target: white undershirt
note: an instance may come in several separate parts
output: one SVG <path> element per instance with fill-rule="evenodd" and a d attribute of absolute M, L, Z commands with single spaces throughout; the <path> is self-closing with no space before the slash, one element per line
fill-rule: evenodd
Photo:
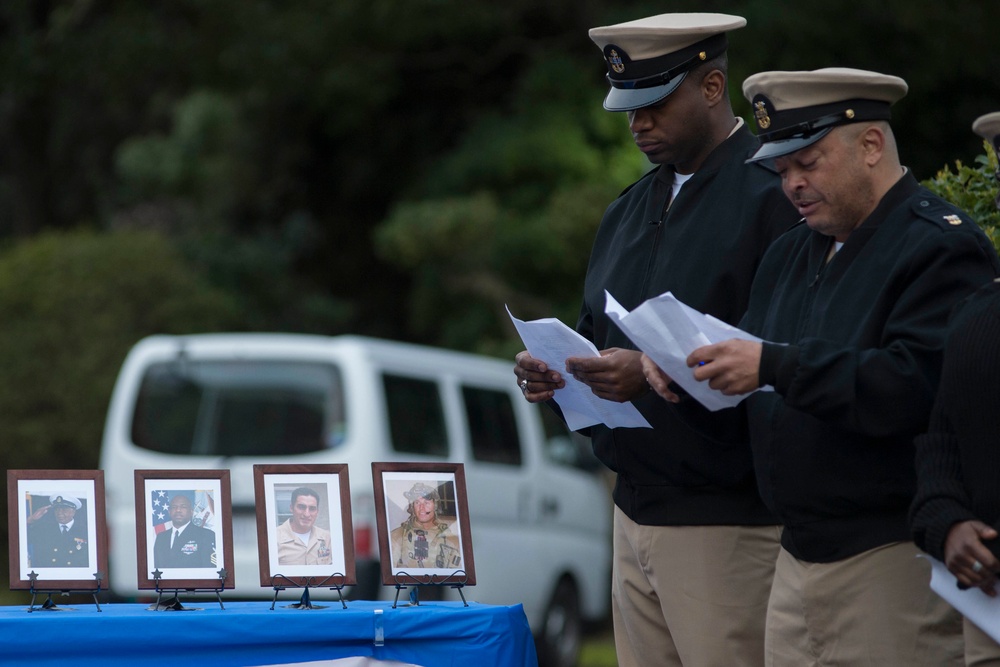
<path fill-rule="evenodd" d="M 675 172 L 672 187 L 671 201 L 675 200 L 681 188 L 686 182 L 692 178 L 693 174 L 682 174 L 678 172 Z"/>
<path fill-rule="evenodd" d="M 677 196 L 681 188 L 694 174 L 682 174 L 675 171 L 672 187 L 671 201 L 673 201 Z M 745 124 L 743 118 L 737 116 L 735 125 L 728 136 L 731 137 Z"/>
<path fill-rule="evenodd" d="M 674 171 L 674 183 L 671 187 L 670 200 L 672 201 L 677 198 L 677 193 L 681 191 L 681 186 L 688 182 L 694 174 L 684 174 Z M 729 131 L 729 137 L 733 136 L 744 124 L 742 118 L 736 117 L 736 125 L 734 125 L 732 130 Z"/>

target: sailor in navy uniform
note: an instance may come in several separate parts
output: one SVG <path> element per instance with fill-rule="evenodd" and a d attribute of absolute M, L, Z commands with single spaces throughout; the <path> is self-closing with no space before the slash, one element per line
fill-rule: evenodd
<path fill-rule="evenodd" d="M 88 567 L 89 563 L 88 533 L 85 512 L 77 516 L 77 511 L 82 508 L 82 503 L 78 498 L 65 495 L 49 496 L 49 504 L 35 511 L 27 520 L 27 530 L 29 550 L 29 560 L 31 568 L 66 567 Z"/>
<path fill-rule="evenodd" d="M 216 566 L 215 547 L 215 532 L 192 523 L 193 512 L 191 500 L 185 495 L 179 494 L 172 497 L 168 506 L 171 522 L 165 530 L 158 534 L 154 543 L 154 568 L 203 568 Z"/>

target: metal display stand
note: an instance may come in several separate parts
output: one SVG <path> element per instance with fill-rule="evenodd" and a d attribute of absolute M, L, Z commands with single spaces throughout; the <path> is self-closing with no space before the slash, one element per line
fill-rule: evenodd
<path fill-rule="evenodd" d="M 394 575 L 396 592 L 392 607 L 393 609 L 397 608 L 400 591 L 410 587 L 409 600 L 406 606 L 419 606 L 419 586 L 448 586 L 457 590 L 465 607 L 469 606 L 464 596 L 465 578 L 466 574 L 464 570 L 457 570 L 450 575 L 443 577 L 444 581 L 436 581 L 437 575 L 415 575 L 405 572 L 400 572 Z M 399 581 L 405 577 L 405 584 Z M 460 581 L 453 581 L 458 577 Z"/>
<path fill-rule="evenodd" d="M 53 594 L 69 595 L 74 593 L 83 594 L 91 593 L 98 612 L 102 611 L 97 596 L 102 590 L 103 572 L 97 572 L 93 575 L 97 583 L 97 589 L 48 589 L 36 588 L 38 574 L 33 571 L 28 574 L 31 583 L 29 590 L 31 594 L 31 601 L 27 612 L 40 611 L 74 611 L 71 609 L 59 607 L 52 599 Z M 36 607 L 36 600 L 39 593 L 47 595 L 45 602 Z"/>
<path fill-rule="evenodd" d="M 220 593 L 224 588 L 224 582 L 228 574 L 226 568 L 218 570 L 219 588 L 178 588 L 172 589 L 160 587 L 162 573 L 158 568 L 152 572 L 153 578 L 156 585 L 157 598 L 155 602 L 146 609 L 150 611 L 198 611 L 202 608 L 192 608 L 184 607 L 179 598 L 180 591 L 195 592 L 210 591 L 215 593 L 220 609 L 225 610 Z M 162 594 L 168 590 L 173 590 L 173 597 L 165 601 L 162 600 Z"/>
<path fill-rule="evenodd" d="M 274 590 L 274 595 L 270 609 L 274 610 L 277 597 L 279 592 L 289 588 L 302 588 L 303 592 L 298 603 L 290 604 L 283 607 L 289 609 L 309 610 L 326 609 L 326 605 L 316 605 L 311 603 L 309 592 L 311 588 L 327 588 L 337 591 L 339 599 L 343 609 L 348 609 L 342 593 L 343 585 L 327 585 L 333 578 L 345 579 L 345 574 L 337 572 L 314 584 L 311 577 L 305 578 L 305 585 L 300 585 L 285 575 L 277 574 L 272 577 L 271 583 Z M 289 583 L 282 585 L 274 583 L 280 579 Z"/>

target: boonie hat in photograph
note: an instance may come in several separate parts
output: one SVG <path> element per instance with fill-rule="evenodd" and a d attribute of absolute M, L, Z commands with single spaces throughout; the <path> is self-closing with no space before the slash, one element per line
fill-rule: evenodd
<path fill-rule="evenodd" d="M 743 82 L 743 94 L 751 103 L 761 146 L 748 161 L 758 161 L 777 157 L 797 151 L 819 140 L 837 126 L 856 122 L 891 119 L 890 106 L 904 96 L 908 88 L 906 82 L 898 77 L 869 71 L 847 68 L 826 68 L 813 71 L 770 71 L 752 75 Z"/>
<path fill-rule="evenodd" d="M 973 132 L 990 142 L 999 153 L 1000 151 L 1000 111 L 981 116 L 975 120 L 972 126 Z"/>
<path fill-rule="evenodd" d="M 629 111 L 653 104 L 664 99 L 680 85 L 687 73 L 698 65 L 724 53 L 729 45 L 725 32 L 744 27 L 748 21 L 740 16 L 714 13 L 668 13 L 613 25 L 592 28 L 588 35 L 603 52 L 608 71 L 607 78 L 611 88 L 604 102 L 604 109 L 611 111 Z"/>
<path fill-rule="evenodd" d="M 411 502 L 420 498 L 425 498 L 438 499 L 438 494 L 437 489 L 422 482 L 418 482 L 408 491 L 404 492 L 404 496 Z"/>

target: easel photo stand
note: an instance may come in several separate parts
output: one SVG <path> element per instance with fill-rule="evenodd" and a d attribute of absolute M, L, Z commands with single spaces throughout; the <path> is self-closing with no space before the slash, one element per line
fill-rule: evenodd
<path fill-rule="evenodd" d="M 214 592 L 221 610 L 225 610 L 221 597 L 221 592 L 224 588 L 224 583 L 228 574 L 226 568 L 218 569 L 219 588 L 161 588 L 160 583 L 163 574 L 158 568 L 152 572 L 157 597 L 156 602 L 146 609 L 153 611 L 197 611 L 202 609 L 184 607 L 180 601 L 179 596 L 181 590 L 191 593 L 204 592 Z M 163 593 L 168 590 L 173 590 L 173 597 L 165 601 L 161 600 Z"/>
<path fill-rule="evenodd" d="M 272 577 L 271 583 L 274 590 L 274 595 L 270 609 L 274 610 L 277 597 L 279 592 L 289 588 L 302 588 L 303 592 L 299 602 L 283 607 L 288 609 L 311 610 L 328 608 L 324 605 L 315 605 L 311 603 L 309 588 L 327 588 L 337 591 L 339 599 L 343 609 L 348 609 L 342 593 L 343 585 L 336 585 L 328 586 L 329 582 L 336 578 L 344 580 L 345 574 L 337 572 L 314 584 L 312 576 L 305 578 L 305 583 L 300 585 L 285 575 L 277 574 Z M 287 584 L 276 584 L 277 580 L 284 580 Z"/>
<path fill-rule="evenodd" d="M 93 575 L 96 581 L 96 588 L 78 589 L 67 588 L 51 589 L 36 588 L 35 584 L 39 575 L 33 571 L 28 574 L 31 583 L 29 590 L 31 594 L 31 601 L 27 612 L 40 611 L 72 611 L 71 609 L 59 607 L 52 599 L 53 594 L 69 595 L 74 594 L 91 594 L 98 612 L 102 612 L 97 596 L 102 591 L 103 572 L 97 572 Z M 47 595 L 46 601 L 36 608 L 36 601 L 38 594 Z"/>
<path fill-rule="evenodd" d="M 400 591 L 410 587 L 408 606 L 419 606 L 419 586 L 447 586 L 457 590 L 465 607 L 469 606 L 463 592 L 467 578 L 465 570 L 457 570 L 450 575 L 443 577 L 439 575 L 415 575 L 402 571 L 394 574 L 396 592 L 392 607 L 393 609 L 397 608 Z"/>

